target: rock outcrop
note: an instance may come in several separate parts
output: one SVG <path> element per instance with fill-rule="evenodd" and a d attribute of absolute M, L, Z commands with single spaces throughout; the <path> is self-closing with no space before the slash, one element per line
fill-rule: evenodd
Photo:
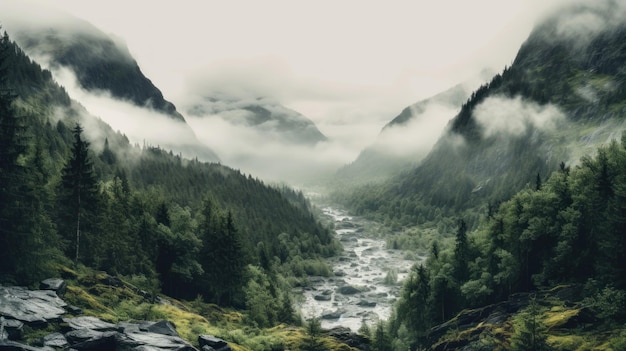
<path fill-rule="evenodd" d="M 67 305 L 57 294 L 66 287 L 61 279 L 42 282 L 42 287 L 49 290 L 30 290 L 20 287 L 8 287 L 0 286 L 0 340 L 0 350 L 24 350 L 29 351 L 42 350 L 67 349 L 79 351 L 100 351 L 105 350 L 128 351 L 134 350 L 167 351 L 198 351 L 195 347 L 180 337 L 174 325 L 168 320 L 112 323 L 90 316 L 81 316 L 70 318 L 63 316 L 70 311 Z M 22 337 L 21 332 L 22 326 L 41 327 L 49 324 L 58 327 L 59 331 L 47 335 L 41 338 L 36 346 L 25 345 L 18 342 Z M 198 340 L 201 349 L 205 351 L 232 351 L 226 341 L 210 335 L 201 335 Z"/>
<path fill-rule="evenodd" d="M 51 290 L 55 292 L 59 297 L 63 297 L 67 289 L 67 284 L 63 279 L 57 278 L 51 278 L 41 281 L 40 284 L 39 289 L 42 290 Z"/>
<path fill-rule="evenodd" d="M 198 343 L 202 351 L 233 351 L 224 340 L 215 337 L 211 335 L 200 335 L 198 338 Z"/>
<path fill-rule="evenodd" d="M 327 331 L 328 335 L 350 346 L 359 350 L 369 350 L 370 339 L 365 336 L 352 332 L 350 328 L 344 327 L 336 327 Z"/>
<path fill-rule="evenodd" d="M 61 316 L 65 314 L 67 310 L 63 309 L 68 305 L 53 291 L 49 290 L 38 290 L 34 291 L 21 287 L 8 287 L 0 286 L 0 316 L 4 316 L 7 319 L 13 319 L 28 324 L 45 324 L 51 322 L 57 322 L 61 320 Z"/>

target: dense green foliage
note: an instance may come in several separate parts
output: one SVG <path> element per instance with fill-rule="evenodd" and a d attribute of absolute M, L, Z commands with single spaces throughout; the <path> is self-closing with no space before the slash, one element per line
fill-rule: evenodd
<path fill-rule="evenodd" d="M 314 269 L 329 271 L 322 259 L 337 252 L 340 246 L 330 233 L 313 215 L 311 206 L 301 193 L 284 187 L 271 187 L 256 179 L 221 165 L 188 160 L 156 147 L 138 147 L 72 102 L 47 72 L 34 63 L 5 35 L 0 43 L 1 90 L 0 99 L 0 281 L 30 284 L 50 275 L 59 264 L 75 264 L 126 276 L 143 276 L 148 283 L 146 289 L 163 292 L 175 297 L 193 299 L 200 296 L 206 301 L 249 309 L 251 322 L 263 326 L 294 320 L 290 282 Z"/>
<path fill-rule="evenodd" d="M 445 321 L 462 309 L 476 307 L 506 299 L 510 294 L 563 284 L 584 285 L 589 304 L 603 320 L 623 323 L 626 316 L 623 312 L 626 293 L 626 267 L 622 264 L 626 253 L 626 148 L 626 133 L 620 143 L 614 141 L 607 146 L 599 148 L 595 157 L 584 157 L 579 165 L 571 169 L 563 164 L 541 187 L 529 187 L 520 191 L 482 220 L 475 231 L 468 233 L 463 221 L 459 222 L 454 246 L 430 256 L 425 266 L 415 267 L 405 281 L 402 295 L 390 324 L 394 337 L 399 337 L 404 327 L 408 332 L 407 340 L 414 344 L 424 344 L 429 327 Z M 532 335 L 539 333 L 538 329 L 529 331 L 534 320 L 532 307 L 520 315 L 516 326 L 516 344 L 539 343 Z M 520 345 L 517 349 L 539 349 Z"/>

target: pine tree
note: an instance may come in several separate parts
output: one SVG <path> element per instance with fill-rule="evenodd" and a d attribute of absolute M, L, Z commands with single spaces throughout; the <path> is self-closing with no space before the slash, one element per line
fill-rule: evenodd
<path fill-rule="evenodd" d="M 103 150 L 101 154 L 100 155 L 100 159 L 105 163 L 109 165 L 112 165 L 116 163 L 116 156 L 110 148 L 108 138 L 105 138 L 105 140 Z"/>
<path fill-rule="evenodd" d="M 62 183 L 61 204 L 65 204 L 65 208 L 68 212 L 69 217 L 73 219 L 74 226 L 72 231 L 75 233 L 74 242 L 75 253 L 74 258 L 77 263 L 79 261 L 81 233 L 84 227 L 88 227 L 92 223 L 96 205 L 96 197 L 98 188 L 91 160 L 89 154 L 89 142 L 83 140 L 82 135 L 83 129 L 78 122 L 73 130 L 74 140 L 70 157 L 62 171 Z M 66 225 L 65 230 L 73 227 Z M 69 231 L 64 236 L 70 237 Z"/>
<path fill-rule="evenodd" d="M 469 254 L 469 250 L 467 238 L 467 226 L 464 219 L 459 220 L 458 228 L 456 236 L 456 240 L 454 254 L 454 273 L 455 277 L 460 284 L 467 281 L 469 273 L 468 270 Z"/>
<path fill-rule="evenodd" d="M 541 177 L 539 173 L 537 173 L 535 183 L 535 190 L 538 191 L 542 189 L 542 181 Z"/>
<path fill-rule="evenodd" d="M 391 341 L 388 334 L 385 330 L 385 325 L 383 321 L 378 321 L 374 335 L 373 342 L 371 347 L 372 351 L 385 351 L 389 350 L 391 345 Z"/>
<path fill-rule="evenodd" d="M 61 243 L 54 224 L 50 216 L 50 210 L 53 199 L 53 192 L 48 186 L 49 174 L 45 164 L 41 139 L 37 138 L 33 153 L 26 162 L 27 173 L 24 179 L 23 203 L 27 213 L 19 222 L 23 225 L 20 229 L 20 247 L 15 248 L 19 253 L 17 266 L 15 272 L 17 277 L 21 278 L 21 283 L 29 283 L 40 280 L 54 273 L 51 263 L 61 257 Z"/>
<path fill-rule="evenodd" d="M 325 350 L 325 344 L 321 338 L 322 332 L 322 328 L 319 319 L 315 318 L 309 320 L 306 327 L 307 334 L 303 342 L 302 350 L 307 351 L 316 351 Z"/>
<path fill-rule="evenodd" d="M 240 289 L 246 264 L 244 257 L 243 245 L 231 211 L 228 211 L 225 217 L 222 218 L 222 236 L 220 242 L 221 262 L 222 276 L 220 281 L 224 286 L 225 293 L 222 297 L 228 305 L 235 302 L 234 297 Z"/>
<path fill-rule="evenodd" d="M 539 305 L 534 297 L 531 298 L 529 306 L 518 314 L 515 318 L 514 325 L 514 332 L 510 339 L 511 350 L 518 351 L 535 351 L 550 350 L 546 342 L 545 327 L 540 318 L 541 313 Z"/>
<path fill-rule="evenodd" d="M 20 254 L 16 246 L 24 234 L 20 232 L 21 223 L 25 215 L 23 185 L 26 172 L 24 167 L 19 161 L 26 151 L 25 129 L 12 103 L 16 97 L 6 85 L 8 67 L 7 62 L 10 54 L 11 42 L 5 32 L 0 41 L 0 264 L 0 271 L 7 273 L 13 273 L 16 265 L 15 261 Z"/>

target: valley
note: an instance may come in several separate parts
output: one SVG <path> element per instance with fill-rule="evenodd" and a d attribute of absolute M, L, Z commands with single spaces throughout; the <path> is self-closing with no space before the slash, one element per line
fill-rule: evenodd
<path fill-rule="evenodd" d="M 463 57 L 461 50 L 427 50 L 414 18 L 402 21 L 412 36 L 388 47 L 400 33 L 378 36 L 366 30 L 388 30 L 371 19 L 362 27 L 342 22 L 326 40 L 341 38 L 338 47 L 318 47 L 318 23 L 303 37 L 284 38 L 275 47 L 263 44 L 287 32 L 298 33 L 304 23 L 282 21 L 301 14 L 268 4 L 280 18 L 257 9 L 263 24 L 255 27 L 254 55 L 241 60 L 229 45 L 220 49 L 210 31 L 197 41 L 182 40 L 191 33 L 168 27 L 180 37 L 153 44 L 148 56 L 142 43 L 155 35 L 126 39 L 133 31 L 113 31 L 50 6 L 24 6 L 26 0 L 5 0 L 0 5 L 0 239 L 0 347 L 47 351 L 43 338 L 57 332 L 77 351 L 153 349 L 127 340 L 157 324 L 166 326 L 180 347 L 154 346 L 164 351 L 204 349 L 204 338 L 219 338 L 219 351 L 331 351 L 626 350 L 626 47 L 626 1 L 585 0 L 537 10 L 536 23 L 523 30 L 525 40 L 510 39 L 518 50 L 494 69 L 470 67 L 467 75 L 455 75 L 451 67 L 440 69 L 455 79 L 436 85 L 426 66 L 400 68 L 392 78 L 377 77 L 366 53 L 347 63 L 348 36 L 365 34 L 367 48 L 400 60 L 405 48 L 419 56 L 435 54 L 437 60 Z M 75 318 L 105 322 L 110 346 L 90 349 L 100 339 L 74 340 L 68 324 Z M 29 306 L 40 295 L 60 303 L 59 313 L 37 325 Z M 218 35 L 243 50 L 252 43 L 230 31 L 244 27 L 230 19 Z M 308 63 L 277 54 L 300 43 L 316 52 Z M 173 6 L 227 18 L 224 7 L 209 1 L 202 5 L 180 4 Z M 413 84 L 442 88 L 439 93 L 416 94 Z M 347 10 L 316 3 L 325 15 Z M 457 49 L 439 30 L 433 40 Z M 493 34 L 499 30 L 494 17 L 483 22 Z M 368 70 L 343 76 L 342 72 L 361 64 Z M 334 65 L 341 79 L 321 74 Z M 4 308 L 15 304 L 26 307 L 23 314 Z M 455 24 L 458 34 L 476 26 Z M 463 40 L 471 46 L 480 46 L 478 37 Z M 276 32 L 265 32 L 269 24 L 278 24 Z M 503 54 L 497 45 L 487 56 Z M 207 54 L 200 63 L 193 53 Z M 391 7 L 377 5 L 378 13 Z"/>
<path fill-rule="evenodd" d="M 416 261 L 412 256 L 405 257 L 409 252 L 387 249 L 384 238 L 376 237 L 369 233 L 371 222 L 358 217 L 349 216 L 345 211 L 330 207 L 323 207 L 323 215 L 332 218 L 336 235 L 343 246 L 343 253 L 328 260 L 334 271 L 332 277 L 310 277 L 307 287 L 296 289 L 296 293 L 302 294 L 304 301 L 297 304 L 304 319 L 320 318 L 322 327 L 328 329 L 339 326 L 347 327 L 356 333 L 363 323 L 372 328 L 380 321 L 386 321 L 390 316 L 394 302 L 399 298 L 402 280 L 406 277 L 411 265 L 423 262 L 424 258 L 419 256 Z"/>

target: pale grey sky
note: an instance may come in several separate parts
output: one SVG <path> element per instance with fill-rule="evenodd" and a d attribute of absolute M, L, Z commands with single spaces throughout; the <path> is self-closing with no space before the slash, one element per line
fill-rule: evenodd
<path fill-rule="evenodd" d="M 332 125 L 358 122 L 371 125 L 370 133 L 377 133 L 380 127 L 407 105 L 472 77 L 486 67 L 499 71 L 512 61 L 517 50 L 530 31 L 537 16 L 545 11 L 547 1 L 529 0 L 392 0 L 388 1 L 334 0 L 303 1 L 285 0 L 245 1 L 184 0 L 170 1 L 128 0 L 90 1 L 78 0 L 55 0 L 53 4 L 93 23 L 105 31 L 123 37 L 145 74 L 177 105 L 184 104 L 190 90 L 223 90 L 232 94 L 253 94 L 273 97 L 317 122 L 325 133 L 333 135 Z"/>
<path fill-rule="evenodd" d="M 20 9 L 14 14 L 27 22 L 42 23 L 54 17 L 53 11 L 41 11 L 43 4 L 64 10 L 91 23 L 105 32 L 123 39 L 144 73 L 182 113 L 200 97 L 218 94 L 247 99 L 259 97 L 271 98 L 309 117 L 330 140 L 311 149 L 287 147 L 249 137 L 253 131 L 234 129 L 214 121 L 187 118 L 198 136 L 221 155 L 226 164 L 239 167 L 248 166 L 240 159 L 255 160 L 261 165 L 251 171 L 261 175 L 270 161 L 279 160 L 298 170 L 304 169 L 302 163 L 321 169 L 331 170 L 353 161 L 362 149 L 373 143 L 382 127 L 409 105 L 460 83 L 469 81 L 477 87 L 481 82 L 477 78 L 482 70 L 499 72 L 513 61 L 517 51 L 538 19 L 557 3 L 576 0 L 398 0 L 376 1 L 354 0 L 321 0 L 311 1 L 289 0 L 178 0 L 174 1 L 130 0 L 87 1 L 82 0 L 3 0 L 0 4 L 0 23 L 13 3 Z M 118 101 L 103 101 L 102 96 L 91 96 L 75 87 L 69 90 L 93 112 L 136 140 L 151 139 L 129 126 Z M 447 119 L 454 117 L 452 112 L 426 117 L 427 125 L 419 126 L 436 140 Z M 268 168 L 283 175 L 290 170 L 277 162 Z M 69 89 L 73 83 L 63 82 Z"/>

